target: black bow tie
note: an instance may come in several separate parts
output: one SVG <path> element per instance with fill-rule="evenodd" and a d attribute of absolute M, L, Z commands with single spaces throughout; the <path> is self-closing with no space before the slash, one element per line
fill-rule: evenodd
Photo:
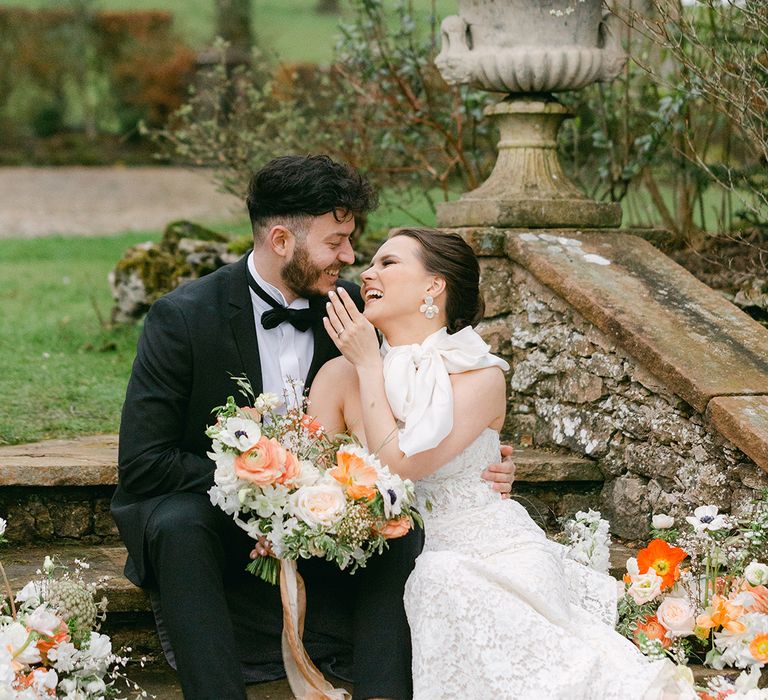
<path fill-rule="evenodd" d="M 272 308 L 264 312 L 261 317 L 262 326 L 266 329 L 272 329 L 286 321 L 302 332 L 307 331 L 320 316 L 314 308 L 292 309 L 284 306 L 268 294 L 265 290 L 261 288 L 253 277 L 249 270 L 247 270 L 248 284 L 255 294 L 269 304 Z"/>

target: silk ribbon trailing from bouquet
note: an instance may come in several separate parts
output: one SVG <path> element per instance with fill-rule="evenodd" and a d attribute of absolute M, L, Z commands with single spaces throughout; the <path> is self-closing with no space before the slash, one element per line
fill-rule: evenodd
<path fill-rule="evenodd" d="M 280 560 L 280 586 L 283 612 L 282 654 L 289 685 L 297 700 L 347 700 L 352 697 L 346 690 L 335 688 L 316 667 L 307 653 L 302 641 L 306 608 L 306 598 L 304 582 L 297 570 L 296 562 L 292 560 Z"/>
<path fill-rule="evenodd" d="M 450 335 L 444 327 L 429 336 L 420 344 L 390 346 L 385 340 L 382 346 L 383 364 L 386 395 L 394 415 L 404 426 L 399 432 L 399 449 L 407 456 L 436 447 L 453 429 L 453 391 L 449 375 L 494 366 L 506 371 L 510 367 L 505 361 L 491 354 L 489 345 L 470 326 Z"/>

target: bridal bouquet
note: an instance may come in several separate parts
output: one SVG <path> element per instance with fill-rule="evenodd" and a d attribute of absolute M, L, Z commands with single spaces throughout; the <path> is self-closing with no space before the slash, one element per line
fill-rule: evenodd
<path fill-rule="evenodd" d="M 238 407 L 233 397 L 213 411 L 218 421 L 205 433 L 212 439 L 212 451 L 207 454 L 215 461 L 214 485 L 209 491 L 211 502 L 233 517 L 234 521 L 254 539 L 267 538 L 275 557 L 260 557 L 248 565 L 248 570 L 275 585 L 281 561 L 321 557 L 353 572 L 374 554 L 382 551 L 388 539 L 405 535 L 420 518 L 414 507 L 413 483 L 393 474 L 372 455 L 346 438 L 331 439 L 315 421 L 298 408 L 278 413 L 279 400 L 274 394 L 254 395 L 246 379 L 235 378 L 241 392 L 252 403 L 247 407 Z"/>
<path fill-rule="evenodd" d="M 756 503 L 749 518 L 739 519 L 718 513 L 717 507 L 710 505 L 696 508 L 693 514 L 685 518 L 683 529 L 678 529 L 672 517 L 662 514 L 653 516 L 653 538 L 648 545 L 627 561 L 624 596 L 619 603 L 620 620 L 618 629 L 637 644 L 644 653 L 653 656 L 665 654 L 682 665 L 692 660 L 721 670 L 727 667 L 757 671 L 768 663 L 768 501 L 763 500 Z"/>
<path fill-rule="evenodd" d="M 118 671 L 128 660 L 113 654 L 110 637 L 98 632 L 106 607 L 106 599 L 95 602 L 95 584 L 85 584 L 77 573 L 73 574 L 46 557 L 39 578 L 28 583 L 14 596 L 0 564 L 0 572 L 8 593 L 0 608 L 0 700 L 36 700 L 44 698 L 60 698 L 64 700 L 92 700 L 117 697 L 116 680 L 123 675 Z M 7 523 L 0 518 L 0 543 Z M 79 561 L 78 566 L 87 567 L 85 563 Z M 138 687 L 124 679 L 138 691 Z"/>

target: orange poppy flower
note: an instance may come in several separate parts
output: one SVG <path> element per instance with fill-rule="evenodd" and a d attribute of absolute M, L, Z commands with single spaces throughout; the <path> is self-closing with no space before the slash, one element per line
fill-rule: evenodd
<path fill-rule="evenodd" d="M 639 642 L 639 636 L 641 632 L 645 634 L 648 639 L 655 639 L 661 642 L 663 647 L 666 649 L 670 647 L 672 643 L 672 639 L 667 636 L 666 630 L 661 624 L 655 615 L 651 615 L 646 617 L 643 622 L 637 622 L 634 635 L 636 644 Z"/>
<path fill-rule="evenodd" d="M 762 634 L 755 637 L 749 645 L 749 651 L 756 660 L 762 664 L 768 663 L 768 634 Z"/>
<path fill-rule="evenodd" d="M 746 611 L 743 607 L 731 603 L 722 596 L 717 595 L 712 598 L 710 606 L 703 614 L 698 616 L 696 620 L 696 626 L 706 629 L 719 628 L 721 627 L 733 633 L 743 633 L 747 627 L 737 619 Z"/>
<path fill-rule="evenodd" d="M 353 453 L 342 450 L 337 453 L 337 466 L 327 472 L 346 488 L 347 493 L 351 499 L 364 499 L 369 501 L 376 497 L 377 490 L 375 486 L 377 478 L 376 468 L 365 463 L 363 458 Z"/>
<path fill-rule="evenodd" d="M 653 539 L 646 548 L 639 551 L 637 557 L 638 566 L 640 573 L 647 573 L 652 567 L 662 579 L 662 590 L 672 587 L 680 575 L 680 563 L 687 557 L 687 553 L 681 548 L 670 546 L 666 541 L 659 539 Z"/>

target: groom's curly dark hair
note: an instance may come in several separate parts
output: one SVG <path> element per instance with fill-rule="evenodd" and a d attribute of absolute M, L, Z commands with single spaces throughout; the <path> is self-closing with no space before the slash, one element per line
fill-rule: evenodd
<path fill-rule="evenodd" d="M 345 220 L 351 215 L 361 219 L 378 205 L 378 195 L 369 181 L 353 167 L 345 163 L 337 162 L 325 155 L 288 155 L 273 159 L 251 177 L 246 202 L 255 236 L 277 217 L 297 219 L 333 213 L 338 222 Z"/>

